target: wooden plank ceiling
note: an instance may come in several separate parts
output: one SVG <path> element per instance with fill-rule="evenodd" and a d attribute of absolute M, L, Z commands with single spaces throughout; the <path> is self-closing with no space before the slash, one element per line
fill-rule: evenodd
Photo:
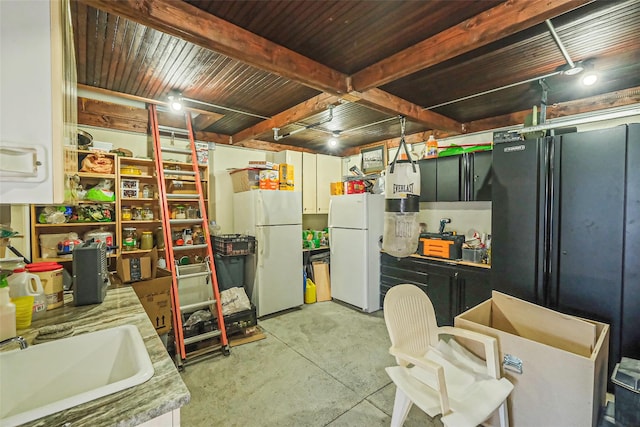
<path fill-rule="evenodd" d="M 542 100 L 538 78 L 555 72 L 567 62 L 550 33 L 546 20 L 550 21 L 573 62 L 588 60 L 599 74 L 599 82 L 588 89 L 577 85 L 577 77 L 558 74 L 545 78 L 549 88 L 550 117 L 640 102 L 640 0 L 593 2 L 589 0 L 381 1 L 276 1 L 82 0 L 71 3 L 79 82 L 86 89 L 113 92 L 152 102 L 165 102 L 170 91 L 177 90 L 190 100 L 185 105 L 198 109 L 196 121 L 200 139 L 274 150 L 289 148 L 345 155 L 357 152 L 358 148 L 383 141 L 396 144 L 400 131 L 398 115 L 406 116 L 408 140 L 420 141 L 432 133 L 441 136 L 519 124 L 527 111 Z M 146 132 L 145 113 L 82 98 L 79 120 L 86 123 Z M 335 133 L 339 145 L 332 149 L 327 142 Z M 273 128 L 279 128 L 278 136 L 292 134 L 276 140 Z"/>

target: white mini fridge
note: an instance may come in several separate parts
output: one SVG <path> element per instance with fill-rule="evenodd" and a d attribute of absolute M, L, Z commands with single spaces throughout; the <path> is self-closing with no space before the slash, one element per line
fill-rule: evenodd
<path fill-rule="evenodd" d="M 373 312 L 380 309 L 380 254 L 384 220 L 384 195 L 363 193 L 333 196 L 330 198 L 329 222 L 331 292 L 332 298 L 342 301 L 357 307 L 366 312 Z"/>
<path fill-rule="evenodd" d="M 255 273 L 248 294 L 255 307 L 258 317 L 303 305 L 302 218 L 302 204 L 300 192 L 273 190 L 253 190 L 233 194 L 234 210 L 234 233 L 256 236 Z M 250 281 L 252 275 L 246 275 Z"/>

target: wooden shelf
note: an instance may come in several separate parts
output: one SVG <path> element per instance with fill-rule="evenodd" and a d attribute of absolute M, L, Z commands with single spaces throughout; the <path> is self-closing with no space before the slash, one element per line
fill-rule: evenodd
<path fill-rule="evenodd" d="M 159 219 L 155 219 L 153 220 L 121 220 L 120 222 L 123 226 L 126 225 L 137 225 L 135 224 L 142 225 L 151 225 L 155 224 L 160 223 L 163 221 Z"/>
<path fill-rule="evenodd" d="M 156 180 L 156 176 L 151 175 L 139 174 L 141 175 L 135 174 L 127 174 L 121 173 L 120 176 L 121 178 L 130 179 L 140 179 L 147 180 L 151 179 Z"/>
<path fill-rule="evenodd" d="M 121 198 L 121 202 L 123 203 L 138 202 L 156 202 L 160 199 L 152 198 Z"/>
<path fill-rule="evenodd" d="M 112 173 L 110 174 L 95 173 L 87 172 L 77 172 L 77 175 L 81 178 L 88 178 L 109 179 L 115 179 L 116 175 Z"/>
<path fill-rule="evenodd" d="M 135 250 L 125 250 L 121 251 L 121 255 L 138 254 L 145 254 L 150 252 L 154 249 L 147 250 L 137 249 Z M 163 251 L 165 249 L 158 249 L 159 251 Z"/>
<path fill-rule="evenodd" d="M 114 204 L 117 202 L 113 201 L 97 201 L 83 200 L 79 200 L 75 203 L 80 204 Z"/>
<path fill-rule="evenodd" d="M 112 226 L 117 224 L 114 220 L 110 222 L 75 222 L 71 223 L 51 224 L 42 224 L 38 223 L 34 225 L 37 228 L 51 228 L 72 227 L 95 226 Z"/>

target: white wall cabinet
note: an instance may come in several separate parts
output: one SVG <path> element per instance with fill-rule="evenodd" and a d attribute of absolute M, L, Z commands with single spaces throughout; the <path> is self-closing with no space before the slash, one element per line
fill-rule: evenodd
<path fill-rule="evenodd" d="M 302 173 L 303 189 L 303 214 L 328 214 L 329 210 L 330 192 L 330 182 L 342 181 L 342 158 L 328 155 L 318 154 L 303 153 L 303 168 Z"/>
<path fill-rule="evenodd" d="M 77 119 L 75 62 L 68 0 L 39 1 L 33 0 L 18 1 L 0 1 L 0 114 L 0 198 L 3 203 L 62 203 L 65 197 L 65 170 L 77 168 L 77 157 L 67 159 L 68 153 L 62 148 L 68 144 L 75 144 Z"/>

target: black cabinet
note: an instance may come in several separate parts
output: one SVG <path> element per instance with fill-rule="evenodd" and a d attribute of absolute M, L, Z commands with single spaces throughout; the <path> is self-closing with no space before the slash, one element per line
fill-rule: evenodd
<path fill-rule="evenodd" d="M 492 167 L 492 151 L 482 151 L 467 154 L 468 158 L 467 162 L 469 179 L 468 184 L 468 190 L 466 200 L 471 201 L 491 201 Z"/>
<path fill-rule="evenodd" d="M 458 282 L 460 286 L 460 299 L 459 312 L 463 312 L 491 298 L 491 290 L 490 271 L 484 269 L 480 269 L 476 267 L 459 267 L 458 278 Z"/>
<path fill-rule="evenodd" d="M 425 159 L 418 162 L 420 170 L 421 184 L 420 191 L 420 202 L 432 202 L 436 201 L 436 182 L 437 176 L 436 172 L 437 168 L 437 159 Z"/>
<path fill-rule="evenodd" d="M 420 202 L 486 201 L 491 201 L 491 181 L 492 175 L 491 170 L 492 154 L 489 150 L 480 152 L 468 153 L 460 155 L 421 160 L 418 162 L 421 175 L 421 187 Z"/>
<path fill-rule="evenodd" d="M 381 306 L 387 291 L 397 284 L 412 284 L 417 286 L 428 295 L 434 307 L 438 325 L 453 325 L 454 317 L 469 308 L 490 298 L 491 294 L 490 279 L 488 270 L 475 267 L 468 267 L 414 257 L 396 258 L 383 253 L 381 261 Z"/>
<path fill-rule="evenodd" d="M 459 201 L 464 200 L 464 156 L 458 156 L 442 157 L 437 159 L 437 177 L 436 182 L 437 188 L 436 197 L 436 201 Z"/>

